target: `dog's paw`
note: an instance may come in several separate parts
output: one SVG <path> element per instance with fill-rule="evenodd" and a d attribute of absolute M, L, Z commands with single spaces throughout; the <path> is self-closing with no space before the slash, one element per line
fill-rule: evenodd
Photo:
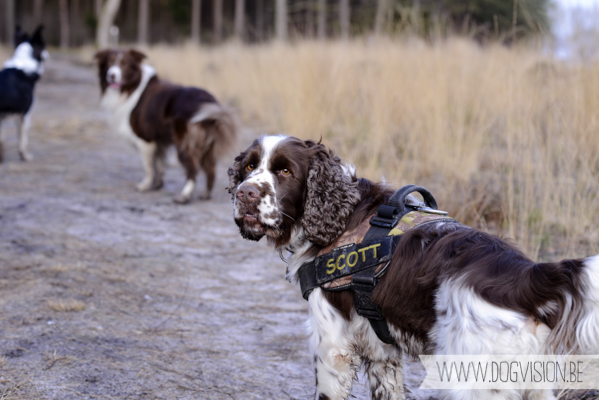
<path fill-rule="evenodd" d="M 198 199 L 203 201 L 210 200 L 211 198 L 211 193 L 205 193 L 203 194 L 199 196 L 198 195 Z"/>
<path fill-rule="evenodd" d="M 173 198 L 173 201 L 177 204 L 187 204 L 190 202 L 191 198 L 190 194 L 186 196 L 186 195 L 179 194 Z"/>
<path fill-rule="evenodd" d="M 163 189 L 164 184 L 163 180 L 159 178 L 155 179 L 152 186 L 152 190 L 160 190 L 162 187 Z"/>
<path fill-rule="evenodd" d="M 141 192 L 143 192 L 151 190 L 153 186 L 153 182 L 152 179 L 144 178 L 141 182 L 137 184 L 137 190 Z"/>
<path fill-rule="evenodd" d="M 24 151 L 19 151 L 19 154 L 22 161 L 29 162 L 27 161 L 32 161 L 34 157 L 33 156 L 32 154 Z"/>

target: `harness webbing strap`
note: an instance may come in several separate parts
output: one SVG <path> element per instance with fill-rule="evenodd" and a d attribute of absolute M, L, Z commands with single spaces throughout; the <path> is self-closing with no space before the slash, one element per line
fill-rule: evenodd
<path fill-rule="evenodd" d="M 320 287 L 324 290 L 334 291 L 351 289 L 354 293 L 354 307 L 358 315 L 368 318 L 373 329 L 381 341 L 388 344 L 395 343 L 387 323 L 378 306 L 372 302 L 371 297 L 378 280 L 385 272 L 403 233 L 412 228 L 440 222 L 458 222 L 446 216 L 446 212 L 437 210 L 437 204 L 432 195 L 424 188 L 412 184 L 398 190 L 389 200 L 389 205 L 378 206 L 377 214 L 370 219 L 370 226 L 360 244 L 351 243 L 334 248 L 328 252 L 301 266 L 297 272 L 303 297 L 306 301 L 313 289 Z M 422 195 L 425 203 L 409 204 L 405 201 L 409 194 L 416 191 Z M 385 265 L 382 269 L 377 267 Z"/>

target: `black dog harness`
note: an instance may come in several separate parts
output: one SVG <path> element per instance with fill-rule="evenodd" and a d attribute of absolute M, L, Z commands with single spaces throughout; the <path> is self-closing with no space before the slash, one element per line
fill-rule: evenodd
<path fill-rule="evenodd" d="M 334 243 L 322 251 L 331 250 L 302 265 L 298 270 L 298 274 L 303 297 L 307 300 L 312 290 L 318 287 L 328 291 L 354 290 L 354 306 L 358 315 L 368 318 L 370 323 L 380 340 L 388 344 L 395 343 L 387 323 L 378 306 L 371 301 L 371 297 L 378 280 L 386 271 L 402 234 L 413 228 L 441 222 L 458 222 L 446 216 L 447 212 L 438 210 L 436 200 L 427 189 L 414 185 L 406 185 L 392 195 L 387 205 L 381 205 L 373 216 L 353 232 L 346 232 Z M 419 192 L 423 197 L 424 203 L 406 203 L 407 196 L 413 192 Z"/>

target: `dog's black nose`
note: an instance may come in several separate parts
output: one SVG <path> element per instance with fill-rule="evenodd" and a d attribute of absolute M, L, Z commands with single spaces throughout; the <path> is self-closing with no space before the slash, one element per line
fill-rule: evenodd
<path fill-rule="evenodd" d="M 257 188 L 256 188 L 252 186 L 246 185 L 239 188 L 236 195 L 239 200 L 245 203 L 250 203 L 254 202 L 258 200 L 260 196 L 260 194 Z"/>

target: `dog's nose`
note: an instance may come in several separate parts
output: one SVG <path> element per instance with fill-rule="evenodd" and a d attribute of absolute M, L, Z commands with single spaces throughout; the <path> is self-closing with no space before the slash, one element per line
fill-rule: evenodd
<path fill-rule="evenodd" d="M 114 81 L 115 79 L 115 75 L 114 73 L 110 73 L 109 75 L 109 79 L 110 81 Z"/>
<path fill-rule="evenodd" d="M 239 200 L 245 203 L 250 203 L 254 202 L 258 200 L 260 196 L 258 189 L 252 186 L 247 185 L 239 188 L 236 195 Z"/>

